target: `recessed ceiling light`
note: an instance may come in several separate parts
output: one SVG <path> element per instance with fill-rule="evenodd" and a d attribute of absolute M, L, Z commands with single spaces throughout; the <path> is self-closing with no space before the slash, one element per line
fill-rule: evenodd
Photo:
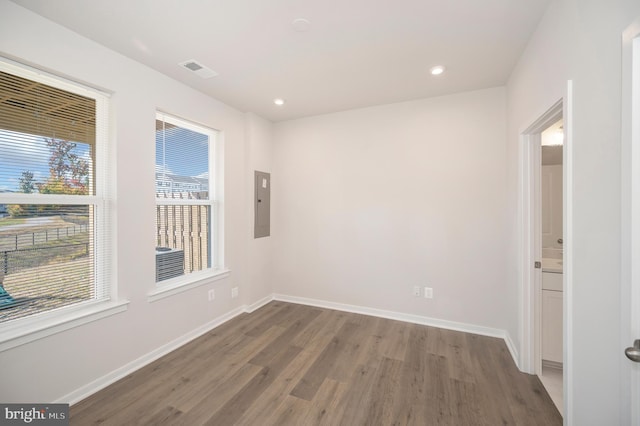
<path fill-rule="evenodd" d="M 302 18 L 297 18 L 292 21 L 292 27 L 295 31 L 300 32 L 304 32 L 308 31 L 310 26 L 310 22 L 308 19 Z"/>
<path fill-rule="evenodd" d="M 284 105 L 285 102 L 284 99 L 280 98 L 275 98 L 273 101 L 275 105 L 280 106 Z"/>
<path fill-rule="evenodd" d="M 445 67 L 440 65 L 436 66 L 435 66 L 430 69 L 430 73 L 435 76 L 437 76 L 443 74 L 445 70 Z"/>

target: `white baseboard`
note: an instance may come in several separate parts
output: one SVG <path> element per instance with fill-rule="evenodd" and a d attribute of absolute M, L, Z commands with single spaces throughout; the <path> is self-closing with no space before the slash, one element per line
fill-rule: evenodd
<path fill-rule="evenodd" d="M 251 313 L 274 300 L 324 308 L 390 319 L 481 335 L 502 338 L 515 362 L 518 367 L 518 353 L 508 332 L 504 330 L 470 324 L 456 322 L 409 314 L 366 307 L 279 294 L 273 294 L 248 305 L 243 305 L 221 316 L 162 346 L 68 394 L 53 402 L 74 404 L 84 399 L 165 355 L 173 351 L 213 329 L 243 313 Z"/>
<path fill-rule="evenodd" d="M 562 371 L 563 370 L 563 366 L 562 362 L 552 361 L 542 359 L 542 364 L 543 368 L 548 368 Z"/>
<path fill-rule="evenodd" d="M 72 405 L 80 401 L 123 378 L 129 374 L 145 366 L 191 341 L 199 337 L 229 320 L 243 313 L 247 312 L 247 306 L 242 306 L 218 317 L 213 320 L 170 342 L 107 374 L 53 402 L 56 403 L 68 403 Z"/>
<path fill-rule="evenodd" d="M 372 316 L 441 328 L 451 330 L 464 332 L 503 339 L 517 367 L 519 368 L 518 356 L 518 352 L 508 332 L 504 330 L 476 325 L 444 320 L 411 314 L 353 305 L 339 303 L 307 298 L 294 296 L 290 296 L 279 294 L 273 294 L 273 300 L 300 304 Z"/>
<path fill-rule="evenodd" d="M 519 360 L 520 360 L 519 353 L 510 335 L 507 331 L 504 331 L 504 335 L 503 338 L 516 366 L 521 372 L 525 372 L 521 367 Z"/>
<path fill-rule="evenodd" d="M 264 306 L 270 302 L 274 300 L 273 295 L 269 295 L 250 305 L 246 306 L 245 311 L 245 312 L 250 313 L 251 313 L 260 308 Z"/>

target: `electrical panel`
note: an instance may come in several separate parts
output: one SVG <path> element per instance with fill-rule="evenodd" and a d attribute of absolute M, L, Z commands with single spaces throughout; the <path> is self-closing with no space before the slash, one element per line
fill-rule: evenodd
<path fill-rule="evenodd" d="M 255 199 L 254 204 L 255 208 L 254 217 L 254 238 L 258 238 L 270 236 L 270 174 L 265 172 L 255 171 Z"/>

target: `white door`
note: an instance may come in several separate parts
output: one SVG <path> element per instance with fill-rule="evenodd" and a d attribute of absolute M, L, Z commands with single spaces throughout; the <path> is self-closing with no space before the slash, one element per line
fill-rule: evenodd
<path fill-rule="evenodd" d="M 622 129 L 623 167 L 622 181 L 624 194 L 623 215 L 623 233 L 622 292 L 629 302 L 622 311 L 622 346 L 626 347 L 625 354 L 627 358 L 623 361 L 622 380 L 629 388 L 630 425 L 640 425 L 640 17 L 625 32 L 623 36 L 623 84 L 622 89 L 623 111 Z"/>

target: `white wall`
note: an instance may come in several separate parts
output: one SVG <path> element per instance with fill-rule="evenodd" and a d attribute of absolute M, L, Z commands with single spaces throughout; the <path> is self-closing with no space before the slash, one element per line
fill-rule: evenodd
<path fill-rule="evenodd" d="M 495 88 L 468 93 L 362 109 L 284 122 L 275 124 L 273 186 L 277 191 L 274 204 L 274 291 L 283 294 L 349 304 L 508 330 L 511 320 L 506 314 L 505 246 L 508 239 L 506 221 L 506 151 L 505 88 Z M 434 288 L 434 299 L 415 298 L 412 294 L 414 284 Z"/>
<path fill-rule="evenodd" d="M 573 296 L 569 302 L 574 308 L 569 319 L 574 331 L 568 337 L 574 353 L 567 361 L 571 370 L 570 383 L 573 403 L 565 413 L 573 425 L 628 424 L 629 420 L 622 408 L 629 406 L 629 391 L 622 387 L 621 371 L 625 372 L 623 348 L 631 342 L 621 342 L 620 312 L 624 310 L 621 299 L 620 274 L 620 187 L 621 147 L 620 142 L 621 110 L 621 33 L 640 13 L 640 3 L 636 0 L 613 0 L 603 1 L 559 0 L 552 3 L 510 79 L 508 86 L 508 118 L 510 218 L 513 239 L 510 243 L 508 281 L 516 283 L 519 277 L 517 252 L 521 242 L 517 240 L 519 156 L 521 152 L 519 134 L 564 95 L 567 80 L 574 80 L 573 145 L 573 218 Z M 514 286 L 509 296 L 509 306 L 519 307 L 518 289 Z"/>
<path fill-rule="evenodd" d="M 4 365 L 0 390 L 0 401 L 13 402 L 56 400 L 239 307 L 243 303 L 254 303 L 247 270 L 249 263 L 247 229 L 250 222 L 247 191 L 253 175 L 248 168 L 245 115 L 189 88 L 7 1 L 0 1 L 0 54 L 113 92 L 112 101 L 113 140 L 117 162 L 117 196 L 115 208 L 117 215 L 117 245 L 115 250 L 118 266 L 117 285 L 119 297 L 131 300 L 126 312 L 11 349 L 0 353 L 0 365 Z M 146 294 L 155 287 L 154 266 L 154 122 L 156 109 L 221 130 L 225 147 L 225 230 L 226 264 L 232 271 L 230 277 L 153 303 L 148 302 Z M 251 131 L 252 164 L 259 164 L 267 154 L 256 149 L 268 137 L 268 126 L 256 116 L 249 120 L 267 131 Z M 231 300 L 230 286 L 239 286 L 242 297 Z M 216 301 L 207 302 L 207 290 L 216 288 Z M 255 296 L 261 296 L 266 292 L 262 283 Z"/>
<path fill-rule="evenodd" d="M 248 288 L 248 293 L 247 297 L 248 303 L 254 303 L 266 297 L 270 297 L 273 292 L 272 281 L 272 259 L 273 245 L 271 237 L 254 238 L 254 170 L 272 173 L 273 133 L 273 126 L 271 122 L 252 113 L 247 113 L 246 128 L 247 154 L 247 205 L 250 210 L 247 226 L 248 250 L 248 280 L 251 284 Z"/>

